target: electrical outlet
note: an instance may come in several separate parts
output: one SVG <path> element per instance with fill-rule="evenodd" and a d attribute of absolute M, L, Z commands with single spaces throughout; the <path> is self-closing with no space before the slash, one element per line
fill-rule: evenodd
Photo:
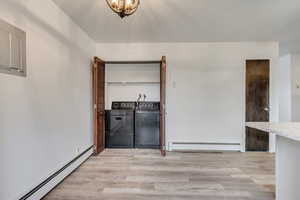
<path fill-rule="evenodd" d="M 80 148 L 78 147 L 76 150 L 78 155 L 80 152 Z"/>

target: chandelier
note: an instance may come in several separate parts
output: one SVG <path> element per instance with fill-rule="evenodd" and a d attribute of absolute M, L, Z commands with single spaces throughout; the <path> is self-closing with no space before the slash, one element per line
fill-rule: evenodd
<path fill-rule="evenodd" d="M 140 1 L 141 0 L 106 0 L 110 8 L 115 12 L 122 18 L 124 18 L 126 16 L 132 15 L 137 9 L 139 5 Z"/>

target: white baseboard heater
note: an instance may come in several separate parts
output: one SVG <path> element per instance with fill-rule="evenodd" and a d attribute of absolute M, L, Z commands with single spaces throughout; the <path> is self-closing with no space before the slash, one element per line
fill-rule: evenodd
<path fill-rule="evenodd" d="M 241 144 L 239 143 L 216 143 L 198 142 L 169 142 L 168 145 L 168 150 L 171 151 L 241 151 Z"/>
<path fill-rule="evenodd" d="M 75 170 L 79 167 L 92 155 L 93 151 L 93 146 L 91 146 L 82 153 L 72 160 L 59 170 L 54 173 L 41 183 L 26 194 L 19 199 L 20 200 L 37 200 L 41 199 L 46 195 L 61 182 L 69 175 Z"/>

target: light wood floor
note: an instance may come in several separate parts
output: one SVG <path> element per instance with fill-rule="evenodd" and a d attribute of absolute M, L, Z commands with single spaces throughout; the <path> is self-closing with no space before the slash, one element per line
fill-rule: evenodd
<path fill-rule="evenodd" d="M 92 157 L 55 189 L 44 198 L 44 200 L 183 200 L 275 200 L 274 154 L 264 153 L 181 153 L 171 152 L 164 158 L 160 156 L 159 151 L 153 150 L 114 150 L 110 149 L 96 157 Z"/>

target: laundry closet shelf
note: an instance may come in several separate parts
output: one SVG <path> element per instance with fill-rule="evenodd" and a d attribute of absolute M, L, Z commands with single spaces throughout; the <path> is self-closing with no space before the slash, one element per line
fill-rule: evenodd
<path fill-rule="evenodd" d="M 105 82 L 109 85 L 158 85 L 161 83 L 159 82 Z"/>

